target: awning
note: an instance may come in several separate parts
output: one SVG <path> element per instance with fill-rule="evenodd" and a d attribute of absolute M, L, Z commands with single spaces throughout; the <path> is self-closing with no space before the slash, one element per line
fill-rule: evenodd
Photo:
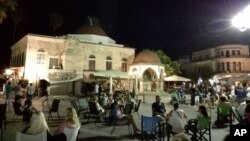
<path fill-rule="evenodd" d="M 115 70 L 108 70 L 106 71 L 99 71 L 94 73 L 94 76 L 97 77 L 105 77 L 110 78 L 108 77 L 117 78 L 130 78 L 130 74 L 129 76 L 128 72 L 123 72 Z"/>
<path fill-rule="evenodd" d="M 191 81 L 191 79 L 180 76 L 176 75 L 172 75 L 174 76 L 165 77 L 164 80 L 165 81 L 169 82 L 170 81 L 176 82 L 177 81 L 184 82 Z"/>

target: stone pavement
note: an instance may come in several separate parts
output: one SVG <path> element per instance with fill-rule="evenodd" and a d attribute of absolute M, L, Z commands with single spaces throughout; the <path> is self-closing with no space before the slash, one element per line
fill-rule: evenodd
<path fill-rule="evenodd" d="M 79 141 L 94 141 L 99 140 L 103 141 L 116 140 L 122 140 L 126 141 L 130 140 L 132 141 L 136 141 L 140 140 L 140 136 L 129 135 L 128 129 L 127 126 L 117 126 L 114 132 L 111 137 L 110 135 L 110 131 L 111 133 L 112 126 L 109 125 L 104 123 L 97 123 L 96 126 L 93 122 L 87 123 L 85 123 L 86 119 L 81 118 L 82 123 L 83 123 L 81 127 L 79 137 Z M 15 141 L 15 135 L 17 131 L 21 131 L 23 127 L 21 120 L 21 118 L 19 118 L 19 120 L 12 122 L 11 120 L 13 116 L 13 109 L 7 113 L 7 118 L 8 122 L 7 124 L 7 128 L 4 132 L 4 141 Z M 145 98 L 145 103 L 142 103 L 140 107 L 139 113 L 145 115 L 150 116 L 151 114 L 151 105 L 155 100 L 155 96 L 146 95 Z M 228 128 L 218 129 L 212 129 L 212 141 L 222 141 L 225 135 L 229 134 L 229 128 L 227 127 Z M 189 119 L 194 118 L 196 117 L 198 108 L 197 106 L 184 105 L 180 105 L 180 109 L 181 108 L 185 111 L 188 116 Z M 50 128 L 50 130 L 53 134 L 54 129 L 58 126 L 63 119 L 59 120 L 57 119 L 57 115 L 54 113 L 55 116 L 56 117 L 47 122 Z M 60 102 L 60 108 L 59 112 L 62 117 L 65 115 L 67 107 L 71 106 L 70 102 L 69 102 L 65 100 Z M 169 104 L 170 99 L 170 95 L 166 94 L 162 94 L 162 100 L 165 104 L 167 111 L 169 111 L 172 109 L 172 105 Z M 35 99 L 33 101 L 33 105 L 38 109 L 42 110 L 41 104 L 41 100 Z M 211 113 L 212 121 L 215 121 L 216 117 L 216 111 L 214 108 L 210 113 Z M 134 117 L 139 128 L 140 126 L 140 120 L 136 113 L 135 112 Z M 49 112 L 45 112 L 45 116 L 47 117 Z M 139 99 L 143 99 L 143 97 L 139 95 Z"/>

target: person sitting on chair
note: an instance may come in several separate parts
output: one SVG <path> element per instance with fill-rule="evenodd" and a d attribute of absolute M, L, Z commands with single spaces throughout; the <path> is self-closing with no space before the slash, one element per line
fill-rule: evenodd
<path fill-rule="evenodd" d="M 20 95 L 16 95 L 15 97 L 14 108 L 15 108 L 17 113 L 15 114 L 22 115 L 23 115 L 23 121 L 25 122 L 29 122 L 32 115 L 32 103 L 31 98 L 29 95 L 27 98 L 23 106 L 22 106 L 21 102 L 21 98 Z"/>
<path fill-rule="evenodd" d="M 43 133 L 43 132 L 47 132 L 47 141 L 52 141 L 52 140 L 49 128 L 46 121 L 43 113 L 39 111 L 37 111 L 33 113 L 30 121 L 30 125 L 26 127 L 22 130 L 22 133 L 27 134 L 33 135 L 37 135 Z"/>
<path fill-rule="evenodd" d="M 222 126 L 226 123 L 231 122 L 232 118 L 231 120 L 232 116 L 231 118 L 232 111 L 232 107 L 229 102 L 227 102 L 225 97 L 220 97 L 220 103 L 218 104 L 217 111 L 217 119 L 215 123 L 215 126 Z M 228 119 L 229 118 L 231 119 Z"/>
<path fill-rule="evenodd" d="M 156 103 L 155 101 L 152 105 L 152 115 L 154 116 L 158 116 L 162 118 L 162 119 L 165 118 L 166 112 L 166 111 L 164 103 L 161 102 L 161 99 L 159 95 L 157 95 L 156 98 Z"/>
<path fill-rule="evenodd" d="M 172 133 L 176 134 L 177 133 L 181 133 L 185 131 L 185 129 L 184 131 L 187 119 L 187 116 L 183 110 L 179 108 L 179 103 L 174 103 L 173 106 L 173 110 L 170 111 L 166 116 L 166 120 L 167 120 L 169 125 L 171 129 L 170 129 Z"/>
<path fill-rule="evenodd" d="M 111 115 L 114 123 L 118 125 L 131 124 L 132 124 L 133 130 L 135 135 L 138 132 L 139 130 L 132 115 L 127 115 L 123 114 L 121 110 L 120 109 L 120 105 L 119 107 L 118 101 L 115 101 L 111 106 Z"/>
<path fill-rule="evenodd" d="M 74 128 L 78 128 L 80 126 L 80 122 L 76 111 L 74 108 L 68 108 L 67 111 L 66 119 L 59 125 L 57 129 L 55 129 L 53 139 L 53 141 L 55 140 L 56 141 L 66 141 L 66 136 L 63 132 L 66 127 L 71 129 Z"/>

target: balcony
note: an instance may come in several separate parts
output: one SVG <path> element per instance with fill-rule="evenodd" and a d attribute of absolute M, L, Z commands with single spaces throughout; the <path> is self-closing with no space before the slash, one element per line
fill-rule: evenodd
<path fill-rule="evenodd" d="M 50 81 L 60 81 L 71 80 L 75 78 L 77 77 L 75 76 L 77 76 L 75 71 L 68 71 L 56 69 L 51 69 L 50 71 L 49 69 L 48 76 L 48 77 Z"/>
<path fill-rule="evenodd" d="M 192 62 L 196 62 L 207 61 L 212 60 L 219 59 L 223 58 L 222 59 L 237 58 L 250 58 L 250 56 L 248 55 L 240 55 L 234 56 L 230 55 L 232 56 L 215 56 L 207 58 L 197 59 L 196 60 L 192 59 Z"/>

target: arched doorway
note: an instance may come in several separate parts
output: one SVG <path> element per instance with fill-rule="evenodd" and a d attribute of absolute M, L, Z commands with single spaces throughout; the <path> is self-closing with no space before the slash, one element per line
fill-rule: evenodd
<path fill-rule="evenodd" d="M 149 68 L 145 70 L 142 76 L 143 86 L 143 91 L 148 92 L 156 91 L 156 84 L 157 76 L 154 70 L 150 68 Z"/>

